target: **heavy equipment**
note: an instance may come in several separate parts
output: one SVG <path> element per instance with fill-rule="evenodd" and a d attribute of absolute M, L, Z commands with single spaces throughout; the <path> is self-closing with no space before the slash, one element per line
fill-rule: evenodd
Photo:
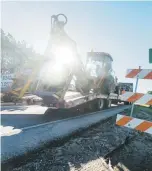
<path fill-rule="evenodd" d="M 52 106 L 58 108 L 73 107 L 84 103 L 91 102 L 101 108 L 110 104 L 111 99 L 119 99 L 117 80 L 113 73 L 112 64 L 113 59 L 110 54 L 103 52 L 94 52 L 92 51 L 87 53 L 87 60 L 85 66 L 82 62 L 78 53 L 77 48 L 76 42 L 69 37 L 65 31 L 64 27 L 67 23 L 67 17 L 63 14 L 59 14 L 51 16 L 51 29 L 50 40 L 46 49 L 43 60 L 37 64 L 35 68 L 34 67 L 31 75 L 27 78 L 26 82 L 22 87 L 19 92 L 17 96 L 20 100 L 31 85 L 32 87 L 32 93 L 43 99 L 43 103 L 48 106 Z M 68 91 L 72 80 L 75 84 L 75 91 Z M 60 17 L 64 17 L 64 21 L 59 19 Z"/>
<path fill-rule="evenodd" d="M 65 33 L 64 27 L 67 22 L 67 18 L 63 13 L 58 15 L 53 15 L 52 18 L 51 41 L 50 46 L 48 46 L 46 62 L 44 64 L 40 72 L 40 75 L 38 83 L 37 90 L 36 94 L 43 97 L 43 100 L 49 101 L 64 100 L 65 95 L 68 90 L 71 81 L 75 76 L 75 82 L 76 90 L 83 95 L 88 95 L 91 90 L 95 93 L 101 94 L 102 93 L 109 95 L 115 91 L 116 84 L 116 80 L 112 74 L 112 63 L 113 59 L 109 54 L 105 53 L 101 53 L 91 52 L 87 54 L 87 59 L 86 66 L 84 66 L 77 51 L 77 47 L 75 42 Z M 60 15 L 61 16 L 65 17 L 65 22 L 59 20 Z M 50 92 L 48 98 L 48 93 L 44 93 L 44 91 Z"/>

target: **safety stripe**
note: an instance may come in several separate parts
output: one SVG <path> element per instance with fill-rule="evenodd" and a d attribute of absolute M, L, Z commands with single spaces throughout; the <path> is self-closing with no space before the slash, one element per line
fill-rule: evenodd
<path fill-rule="evenodd" d="M 152 95 L 148 94 L 146 94 L 144 95 L 136 101 L 136 104 L 144 104 L 148 105 L 152 104 L 152 100 L 151 102 L 152 98 Z"/>
<path fill-rule="evenodd" d="M 122 125 L 126 125 L 128 122 L 132 120 L 133 119 L 127 116 L 125 116 L 123 117 L 117 121 L 117 125 L 122 126 Z"/>
<path fill-rule="evenodd" d="M 137 78 L 137 75 L 139 79 L 152 79 L 152 69 L 128 69 L 127 71 L 126 78 Z"/>
<path fill-rule="evenodd" d="M 151 134 L 152 134 L 152 127 L 151 127 L 144 132 Z"/>
<path fill-rule="evenodd" d="M 137 76 L 138 73 L 140 73 L 141 69 L 130 69 L 126 71 L 128 72 L 127 73 L 126 78 L 132 78 L 136 76 Z"/>
<path fill-rule="evenodd" d="M 135 128 L 135 129 L 143 132 L 152 127 L 152 122 L 144 121 L 139 125 Z"/>
<path fill-rule="evenodd" d="M 129 102 L 134 102 L 141 98 L 141 97 L 145 95 L 141 93 L 134 93 L 134 94 L 126 100 Z"/>
<path fill-rule="evenodd" d="M 139 119 L 134 120 L 132 117 L 132 120 L 125 125 L 124 126 L 129 128 L 133 128 L 134 129 L 135 128 L 143 122 Z"/>
<path fill-rule="evenodd" d="M 117 114 L 116 125 L 121 126 L 122 126 L 134 129 L 139 131 L 144 132 L 151 134 L 152 134 L 152 122 L 143 120 L 141 119 L 134 118 L 129 116 L 125 116 L 123 115 Z"/>
<path fill-rule="evenodd" d="M 149 74 L 144 77 L 144 79 L 152 79 L 152 72 L 149 73 Z"/>
<path fill-rule="evenodd" d="M 123 115 L 119 115 L 118 113 L 116 120 L 116 122 L 122 118 L 123 118 Z"/>
<path fill-rule="evenodd" d="M 146 76 L 152 71 L 149 69 L 142 69 L 138 75 L 139 77 L 139 79 L 146 79 Z M 136 78 L 137 78 L 137 76 L 133 77 Z"/>
<path fill-rule="evenodd" d="M 145 104 L 148 105 L 152 105 L 152 99 L 150 100 Z"/>
<path fill-rule="evenodd" d="M 123 101 L 127 101 L 129 97 L 130 97 L 135 93 L 131 92 L 124 92 L 120 97 L 121 100 Z"/>
<path fill-rule="evenodd" d="M 126 92 L 120 96 L 121 101 L 124 101 L 133 102 L 137 104 L 141 104 L 152 105 L 152 95 L 150 94 L 137 93 L 131 92 Z"/>

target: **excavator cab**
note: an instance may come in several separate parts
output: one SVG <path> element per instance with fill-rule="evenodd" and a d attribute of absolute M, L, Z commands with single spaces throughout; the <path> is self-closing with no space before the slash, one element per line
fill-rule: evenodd
<path fill-rule="evenodd" d="M 112 59 L 111 55 L 103 52 L 88 52 L 87 56 L 86 69 L 89 69 L 90 70 L 92 74 L 91 75 L 94 73 L 95 76 L 96 74 L 96 78 L 97 77 L 103 74 L 104 71 L 106 75 L 107 73 L 108 72 L 112 70 L 112 63 L 113 59 Z M 100 71 L 104 70 L 103 71 L 103 72 Z"/>
<path fill-rule="evenodd" d="M 109 94 L 115 91 L 116 81 L 116 80 L 113 74 L 112 64 L 113 60 L 110 54 L 103 52 L 88 52 L 87 55 L 86 70 L 88 78 L 92 84 L 92 87 L 94 90 L 95 91 L 106 94 Z"/>

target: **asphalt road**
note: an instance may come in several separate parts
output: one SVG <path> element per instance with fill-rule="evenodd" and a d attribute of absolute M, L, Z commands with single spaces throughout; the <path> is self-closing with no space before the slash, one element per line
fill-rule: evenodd
<path fill-rule="evenodd" d="M 46 117 L 44 117 L 44 114 L 47 109 L 47 107 L 37 106 L 2 106 L 1 109 L 1 125 L 4 126 L 12 126 L 16 128 L 21 128 L 33 125 L 40 123 L 47 122 Z"/>
<path fill-rule="evenodd" d="M 47 122 L 64 119 L 70 117 L 76 116 L 76 114 L 70 113 L 69 110 L 49 110 L 48 114 L 44 113 L 48 110 L 48 107 L 46 107 L 35 105 L 31 105 L 33 106 L 1 106 L 1 126 L 6 127 L 10 126 L 16 128 L 23 128 L 35 125 L 41 124 Z"/>
<path fill-rule="evenodd" d="M 40 124 L 47 122 L 58 120 L 62 120 L 63 119 L 80 115 L 82 115 L 82 113 L 78 111 L 64 110 L 51 110 L 48 114 L 44 113 L 46 112 L 48 108 L 46 107 L 40 106 L 36 106 L 37 105 L 33 106 L 1 106 L 1 126 L 6 127 L 10 126 L 16 128 L 23 128 L 35 125 Z"/>
<path fill-rule="evenodd" d="M 9 159 L 19 156 L 21 156 L 26 153 L 26 154 L 31 151 L 34 150 L 38 149 L 46 144 L 70 135 L 79 130 L 84 129 L 92 125 L 102 121 L 115 115 L 130 107 L 131 106 L 120 106 L 118 107 L 109 109 L 98 112 L 91 113 L 81 116 L 79 116 L 67 119 L 55 121 L 53 122 L 51 121 L 47 123 L 39 125 L 36 125 L 32 127 L 21 129 L 19 129 L 15 128 L 14 130 L 10 127 L 1 127 L 2 136 L 1 140 L 2 148 L 1 158 L 3 162 L 7 161 Z M 72 117 L 72 112 L 71 115 Z"/>
<path fill-rule="evenodd" d="M 23 128 L 48 122 L 52 121 L 65 119 L 71 117 L 77 116 L 83 114 L 77 111 L 76 112 L 66 109 L 68 110 L 50 110 L 48 108 L 48 107 L 39 106 L 34 105 L 36 106 L 31 105 L 33 106 L 1 106 L 1 126 L 6 127 L 11 127 L 9 126 L 16 128 Z M 49 111 L 50 112 L 45 113 L 49 110 Z"/>

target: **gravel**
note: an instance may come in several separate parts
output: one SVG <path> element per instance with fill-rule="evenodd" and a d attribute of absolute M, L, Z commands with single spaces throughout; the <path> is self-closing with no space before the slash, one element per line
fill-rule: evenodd
<path fill-rule="evenodd" d="M 11 165 L 4 170 L 15 171 L 76 171 L 122 171 L 150 171 L 152 167 L 152 163 L 149 161 L 152 161 L 152 136 L 148 134 L 140 133 L 136 131 L 122 127 L 115 126 L 115 116 L 108 121 L 88 130 L 85 131 L 66 142 L 62 145 L 57 147 L 46 147 L 43 151 L 36 153 L 34 157 L 30 156 L 27 157 L 27 160 L 23 161 L 19 161 L 19 164 L 15 165 Z M 118 145 L 124 144 L 126 137 L 130 137 L 126 144 L 121 146 L 121 148 L 117 149 Z"/>
<path fill-rule="evenodd" d="M 144 119 L 142 120 L 152 121 L 152 108 L 145 107 L 139 106 L 138 105 L 134 107 L 133 116 L 135 118 Z M 131 109 L 126 109 L 124 113 L 124 114 L 129 116 L 131 111 Z"/>

